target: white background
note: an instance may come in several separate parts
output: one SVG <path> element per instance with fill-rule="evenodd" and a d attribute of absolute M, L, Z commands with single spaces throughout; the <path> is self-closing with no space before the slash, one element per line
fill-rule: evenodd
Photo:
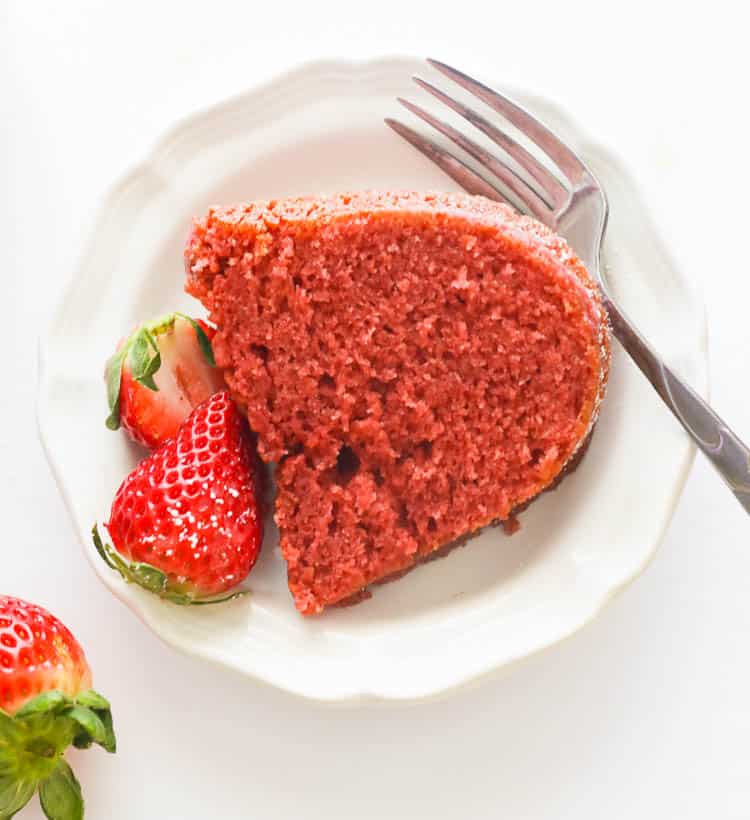
<path fill-rule="evenodd" d="M 329 3 L 142 2 L 0 0 L 0 268 L 2 272 L 0 440 L 0 590 L 48 606 L 72 628 L 86 648 L 98 688 L 114 702 L 120 749 L 114 758 L 97 750 L 71 755 L 87 799 L 87 818 L 115 820 L 162 818 L 570 818 L 750 818 L 750 521 L 699 456 L 664 544 L 647 573 L 580 634 L 471 691 L 422 705 L 337 709 L 309 704 L 166 649 L 100 585 L 82 555 L 38 443 L 35 420 L 36 341 L 69 276 L 103 190 L 179 116 L 239 91 L 307 57 L 424 53 L 549 97 L 638 170 L 640 157 L 658 157 L 660 173 L 638 180 L 677 260 L 704 296 L 709 317 L 712 401 L 750 441 L 750 263 L 745 249 L 750 171 L 747 164 L 748 42 L 734 3 L 713 2 L 694 14 L 686 4 L 584 2 L 544 4 Z M 35 805 L 23 817 L 42 817 Z"/>

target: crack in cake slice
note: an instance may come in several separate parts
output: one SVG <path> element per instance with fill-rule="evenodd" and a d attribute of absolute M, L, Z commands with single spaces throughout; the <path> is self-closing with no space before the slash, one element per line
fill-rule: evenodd
<path fill-rule="evenodd" d="M 187 290 L 202 301 L 218 329 L 213 343 L 216 360 L 256 434 L 262 460 L 277 463 L 276 519 L 291 592 L 299 612 L 308 615 L 361 594 L 370 584 L 401 574 L 436 551 L 494 521 L 504 521 L 557 480 L 592 431 L 605 387 L 609 360 L 609 328 L 596 286 L 566 243 L 541 224 L 491 200 L 459 194 L 368 192 L 270 201 L 213 209 L 195 223 L 185 250 Z"/>

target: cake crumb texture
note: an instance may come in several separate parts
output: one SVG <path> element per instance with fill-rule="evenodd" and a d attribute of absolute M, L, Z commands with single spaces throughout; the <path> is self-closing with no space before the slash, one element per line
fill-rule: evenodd
<path fill-rule="evenodd" d="M 325 197 L 278 200 L 213 209 L 195 222 L 185 250 L 187 289 L 203 302 L 218 330 L 213 342 L 216 359 L 256 434 L 262 460 L 278 463 L 276 515 L 292 595 L 299 610 L 308 615 L 357 594 L 376 581 L 405 570 L 440 547 L 495 520 L 502 521 L 552 483 L 592 429 L 605 385 L 609 358 L 607 321 L 595 286 L 566 243 L 543 226 L 501 204 L 463 194 L 364 192 Z"/>

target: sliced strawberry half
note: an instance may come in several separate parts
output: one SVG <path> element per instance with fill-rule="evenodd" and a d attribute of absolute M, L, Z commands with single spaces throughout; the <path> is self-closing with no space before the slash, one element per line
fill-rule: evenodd
<path fill-rule="evenodd" d="M 225 386 L 221 372 L 216 368 L 211 345 L 214 329 L 203 322 L 178 313 L 172 313 L 140 326 L 127 338 L 120 343 L 116 352 L 107 363 L 106 378 L 110 414 L 106 421 L 107 427 L 115 431 L 121 424 L 135 441 L 152 449 L 176 435 L 181 423 L 189 416 L 193 409 Z"/>

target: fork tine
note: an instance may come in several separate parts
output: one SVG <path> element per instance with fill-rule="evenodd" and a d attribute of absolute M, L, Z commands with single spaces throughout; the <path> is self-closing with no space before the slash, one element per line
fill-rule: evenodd
<path fill-rule="evenodd" d="M 553 174 L 522 146 L 511 137 L 496 127 L 485 118 L 472 109 L 456 100 L 420 77 L 413 76 L 414 82 L 465 119 L 486 135 L 500 147 L 541 185 L 544 192 L 556 209 L 568 199 L 568 191 Z"/>
<path fill-rule="evenodd" d="M 532 187 L 509 167 L 479 145 L 448 124 L 436 118 L 420 107 L 399 97 L 398 101 L 408 110 L 433 127 L 465 151 L 499 179 L 520 201 L 525 203 L 529 211 L 537 218 L 543 221 L 548 221 L 551 215 L 550 206 Z"/>
<path fill-rule="evenodd" d="M 437 60 L 428 58 L 428 63 L 458 84 L 479 98 L 504 117 L 526 135 L 552 159 L 565 174 L 572 183 L 577 183 L 585 176 L 590 176 L 588 170 L 573 152 L 543 124 L 530 114 L 506 97 L 460 71 Z"/>
<path fill-rule="evenodd" d="M 483 196 L 497 201 L 508 202 L 507 197 L 470 168 L 450 153 L 431 141 L 423 137 L 415 131 L 392 118 L 385 118 L 385 122 L 389 127 L 432 161 L 469 193 Z M 515 203 L 510 203 L 515 207 Z"/>

